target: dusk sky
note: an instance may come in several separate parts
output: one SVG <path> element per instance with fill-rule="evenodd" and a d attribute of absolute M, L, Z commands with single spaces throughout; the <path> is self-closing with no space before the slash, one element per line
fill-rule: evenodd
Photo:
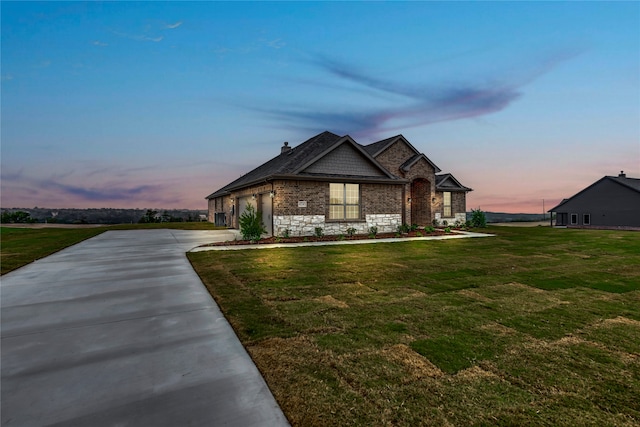
<path fill-rule="evenodd" d="M 278 154 L 284 140 L 294 146 L 323 131 L 350 135 L 362 145 L 401 133 L 443 170 L 475 190 L 467 196 L 467 208 L 507 212 L 541 212 L 544 198 L 546 210 L 604 176 L 624 173 L 640 179 L 640 2 L 634 2 L 156 2 L 1 2 L 1 207 L 115 207 L 207 209 L 204 197 Z"/>

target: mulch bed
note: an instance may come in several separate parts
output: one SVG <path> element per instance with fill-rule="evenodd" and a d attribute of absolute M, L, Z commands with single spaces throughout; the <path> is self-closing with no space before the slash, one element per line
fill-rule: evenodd
<path fill-rule="evenodd" d="M 362 234 L 350 236 L 344 235 L 326 235 L 321 237 L 311 236 L 300 236 L 284 238 L 285 237 L 270 237 L 261 239 L 257 241 L 243 240 L 237 240 L 222 242 L 208 244 L 204 246 L 230 246 L 256 244 L 270 244 L 320 242 L 340 241 L 361 240 L 383 239 L 390 238 L 397 238 L 399 239 L 413 237 L 441 236 L 446 234 L 443 229 L 437 229 L 433 232 L 427 232 L 423 230 L 412 231 L 398 235 L 397 233 L 379 233 L 372 237 L 366 234 Z"/>

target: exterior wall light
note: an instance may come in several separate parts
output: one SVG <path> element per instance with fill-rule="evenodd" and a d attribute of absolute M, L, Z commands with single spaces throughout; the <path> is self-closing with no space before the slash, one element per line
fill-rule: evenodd
<path fill-rule="evenodd" d="M 269 195 L 270 195 L 271 198 L 274 198 L 276 193 L 275 192 L 274 190 L 271 190 Z"/>
<path fill-rule="evenodd" d="M 252 194 L 252 200 L 256 200 L 257 196 L 256 194 Z"/>
<path fill-rule="evenodd" d="M 411 203 L 412 202 L 412 198 L 410 197 L 407 199 L 408 203 Z"/>

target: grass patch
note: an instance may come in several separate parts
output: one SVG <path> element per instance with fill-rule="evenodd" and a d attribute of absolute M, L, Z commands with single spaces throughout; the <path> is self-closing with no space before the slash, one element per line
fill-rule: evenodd
<path fill-rule="evenodd" d="M 538 228 L 490 227 L 495 238 L 365 245 L 191 253 L 189 258 L 263 374 L 292 425 L 576 425 L 638 425 L 640 421 L 640 281 L 640 234 L 632 232 Z"/>
<path fill-rule="evenodd" d="M 193 230 L 209 230 L 222 228 L 209 223 L 198 222 L 188 223 L 179 223 L 127 224 L 89 228 L 30 228 L 0 227 L 0 274 L 4 274 L 36 260 L 109 230 L 160 229 L 167 228 Z"/>

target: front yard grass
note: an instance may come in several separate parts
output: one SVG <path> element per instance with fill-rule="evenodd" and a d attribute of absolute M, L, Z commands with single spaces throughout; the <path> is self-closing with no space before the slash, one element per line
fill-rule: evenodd
<path fill-rule="evenodd" d="M 189 258 L 256 363 L 291 423 L 296 426 L 333 425 L 640 425 L 640 234 L 636 232 L 534 228 L 491 227 L 489 231 L 498 235 L 491 238 L 362 245 L 189 253 Z"/>

